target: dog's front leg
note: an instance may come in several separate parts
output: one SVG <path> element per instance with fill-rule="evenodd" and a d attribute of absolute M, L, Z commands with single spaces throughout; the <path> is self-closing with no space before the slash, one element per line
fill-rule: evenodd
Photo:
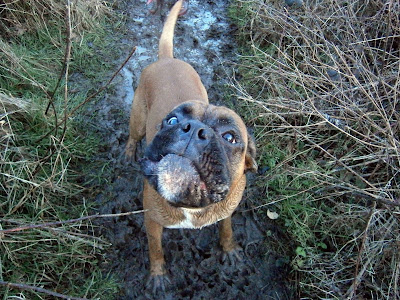
<path fill-rule="evenodd" d="M 235 265 L 236 262 L 242 260 L 241 252 L 242 248 L 236 243 L 234 239 L 231 221 L 231 215 L 229 217 L 220 221 L 219 228 L 219 232 L 220 244 L 222 248 L 223 252 L 222 261 L 225 262 L 227 258 L 228 258 L 231 265 Z"/>
<path fill-rule="evenodd" d="M 129 130 L 130 132 L 128 140 L 125 151 L 125 157 L 128 162 L 132 162 L 136 160 L 135 156 L 136 154 L 137 143 L 143 138 L 146 132 L 147 108 L 146 100 L 145 95 L 145 90 L 140 83 L 137 89 L 136 89 L 131 109 Z"/>
<path fill-rule="evenodd" d="M 149 278 L 147 282 L 147 286 L 153 290 L 153 293 L 155 293 L 159 290 L 165 291 L 165 281 L 170 282 L 166 274 L 165 263 L 163 251 L 162 246 L 162 238 L 163 226 L 154 221 L 150 218 L 145 211 L 145 224 L 148 241 L 149 249 L 150 270 L 150 274 Z"/>

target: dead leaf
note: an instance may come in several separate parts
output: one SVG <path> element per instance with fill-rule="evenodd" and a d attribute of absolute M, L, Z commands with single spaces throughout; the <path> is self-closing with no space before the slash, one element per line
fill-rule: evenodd
<path fill-rule="evenodd" d="M 273 220 L 277 219 L 279 216 L 279 214 L 273 211 L 270 211 L 268 208 L 267 215 L 268 217 Z"/>

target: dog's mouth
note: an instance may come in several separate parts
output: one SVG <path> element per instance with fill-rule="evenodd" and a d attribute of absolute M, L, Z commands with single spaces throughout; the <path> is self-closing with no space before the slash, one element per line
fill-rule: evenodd
<path fill-rule="evenodd" d="M 140 162 L 141 168 L 143 173 L 149 182 L 158 193 L 168 201 L 171 205 L 179 207 L 195 207 L 193 208 L 203 207 L 223 200 L 228 192 L 228 186 L 224 184 L 214 185 L 208 183 L 205 175 L 201 173 L 201 168 L 191 160 L 183 156 L 175 154 L 168 154 L 157 161 L 153 161 L 147 158 L 143 158 Z"/>

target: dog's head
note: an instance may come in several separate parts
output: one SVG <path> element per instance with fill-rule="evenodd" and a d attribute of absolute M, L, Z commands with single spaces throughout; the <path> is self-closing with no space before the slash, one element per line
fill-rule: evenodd
<path fill-rule="evenodd" d="M 254 171 L 258 168 L 255 159 L 255 146 L 254 141 L 248 133 L 245 125 L 241 118 L 233 111 L 225 107 L 211 105 L 198 101 L 188 101 L 176 107 L 166 116 L 154 138 L 146 148 L 144 157 L 141 161 L 141 167 L 145 176 L 154 189 L 172 205 L 190 207 L 203 207 L 221 201 L 226 197 L 231 186 L 240 179 L 246 171 Z"/>

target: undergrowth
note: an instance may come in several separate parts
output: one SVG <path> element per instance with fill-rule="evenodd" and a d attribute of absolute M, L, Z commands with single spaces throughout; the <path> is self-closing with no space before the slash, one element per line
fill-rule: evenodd
<path fill-rule="evenodd" d="M 241 47 L 241 60 L 237 67 L 241 76 L 231 84 L 240 98 L 238 104 L 247 116 L 247 122 L 254 124 L 261 169 L 269 169 L 258 179 L 258 185 L 266 191 L 260 210 L 273 208 L 279 211 L 280 221 L 287 229 L 295 244 L 291 262 L 294 278 L 297 282 L 299 297 L 303 299 L 398 299 L 400 294 L 400 122 L 400 16 L 399 1 L 336 1 L 330 0 L 308 1 L 294 1 L 303 5 L 288 6 L 289 1 L 238 0 L 230 7 L 230 14 L 238 26 L 238 37 Z"/>
<path fill-rule="evenodd" d="M 85 128 L 83 113 L 68 114 L 91 93 L 109 71 L 105 66 L 105 57 L 109 56 L 106 43 L 106 18 L 112 18 L 109 8 L 104 1 L 63 1 L 42 0 L 38 1 L 2 1 L 0 8 L 0 198 L 0 231 L 37 224 L 62 221 L 87 216 L 91 208 L 84 200 L 96 186 L 87 184 L 91 179 L 88 164 L 100 145 L 98 137 Z M 73 297 L 100 298 L 106 299 L 116 292 L 117 284 L 113 278 L 102 274 L 100 266 L 107 243 L 94 235 L 94 225 L 84 220 L 55 227 L 47 226 L 12 232 L 0 232 L 0 293 L 4 299 L 55 299 L 47 293 L 34 288 L 39 288 Z M 77 74 L 87 82 L 86 86 L 79 86 L 70 80 L 70 74 Z M 71 46 L 69 60 L 65 60 L 68 40 Z M 21 285 L 17 287 L 6 283 Z"/>

